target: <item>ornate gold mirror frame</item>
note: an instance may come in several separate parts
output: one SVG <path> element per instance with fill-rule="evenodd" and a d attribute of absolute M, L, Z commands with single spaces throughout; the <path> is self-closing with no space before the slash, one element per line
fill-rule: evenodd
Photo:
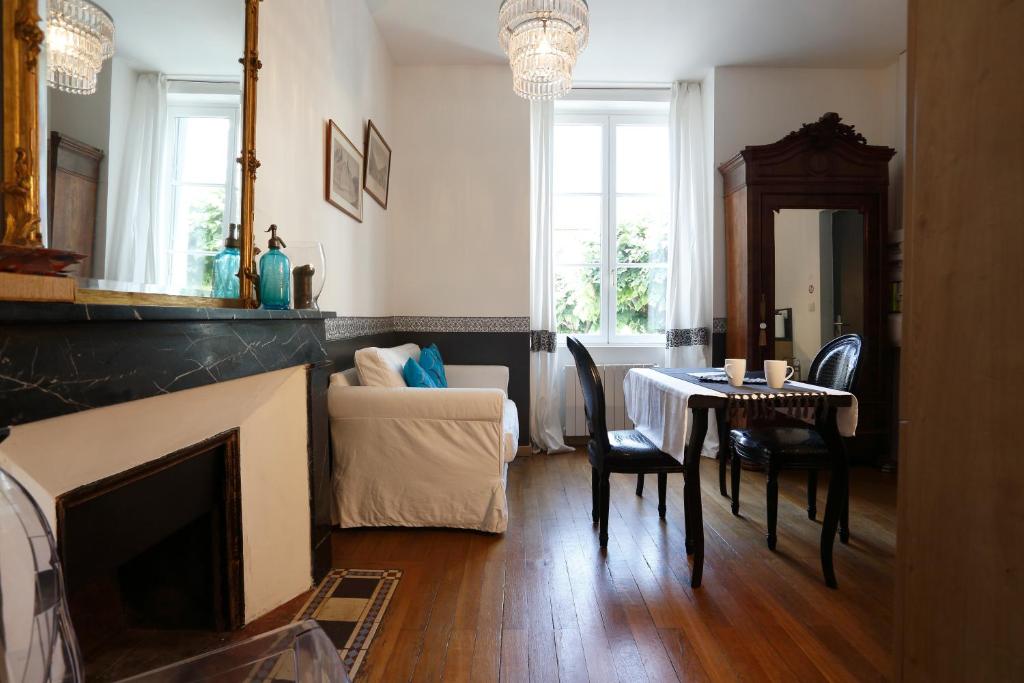
<path fill-rule="evenodd" d="M 2 46 L 3 96 L 2 143 L 2 198 L 3 222 L 0 231 L 0 262 L 29 261 L 67 262 L 70 253 L 44 248 L 41 233 L 39 94 L 39 58 L 44 38 L 37 0 L 3 0 L 0 18 L 0 42 Z M 238 160 L 242 165 L 241 210 L 241 294 L 239 299 L 226 299 L 83 289 L 77 291 L 75 300 L 86 303 L 212 307 L 255 307 L 257 303 L 255 287 L 256 275 L 253 231 L 255 178 L 260 165 L 255 152 L 257 81 L 261 64 L 258 53 L 259 0 L 236 0 L 245 3 L 244 53 L 240 61 L 243 66 L 243 118 L 241 155 Z"/>

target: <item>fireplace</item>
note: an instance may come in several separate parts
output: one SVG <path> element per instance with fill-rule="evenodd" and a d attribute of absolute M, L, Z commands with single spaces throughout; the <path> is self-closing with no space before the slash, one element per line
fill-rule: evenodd
<path fill-rule="evenodd" d="M 239 443 L 237 428 L 139 466 L 67 492 L 56 499 L 58 547 L 63 564 L 72 618 L 86 661 L 101 656 L 127 633 L 216 632 L 241 628 L 244 618 Z"/>

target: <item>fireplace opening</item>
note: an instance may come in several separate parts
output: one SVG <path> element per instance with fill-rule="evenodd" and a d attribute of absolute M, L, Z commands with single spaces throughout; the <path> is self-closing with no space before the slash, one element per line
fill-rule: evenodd
<path fill-rule="evenodd" d="M 241 628 L 244 621 L 242 575 L 238 429 L 222 434 L 140 466 L 68 492 L 57 499 L 58 545 L 63 565 L 72 620 L 88 667 L 90 660 L 101 659 L 128 637 L 136 639 L 139 632 L 154 632 L 159 637 L 170 637 L 169 632 L 218 632 Z"/>

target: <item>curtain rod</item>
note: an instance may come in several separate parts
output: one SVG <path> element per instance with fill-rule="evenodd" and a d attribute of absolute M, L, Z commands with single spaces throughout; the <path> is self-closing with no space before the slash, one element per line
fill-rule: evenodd
<path fill-rule="evenodd" d="M 633 85 L 613 86 L 609 85 L 593 86 L 582 85 L 573 87 L 572 90 L 645 90 L 649 91 L 662 90 L 671 90 L 671 85 L 658 84 L 656 85 Z"/>
<path fill-rule="evenodd" d="M 220 84 L 240 84 L 241 79 L 228 76 L 220 77 L 215 76 L 202 78 L 198 77 L 180 76 L 167 76 L 167 81 L 195 83 Z"/>

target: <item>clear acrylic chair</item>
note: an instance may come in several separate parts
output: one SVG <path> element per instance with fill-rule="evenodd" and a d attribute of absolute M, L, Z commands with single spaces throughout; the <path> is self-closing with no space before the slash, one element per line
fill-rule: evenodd
<path fill-rule="evenodd" d="M 0 468 L 0 680 L 4 683 L 79 683 L 85 680 L 84 669 L 70 618 L 59 558 L 48 522 L 26 489 L 11 475 Z M 308 620 L 291 624 L 233 645 L 136 676 L 125 680 L 146 683 L 217 681 L 227 682 L 296 681 L 300 683 L 348 683 L 349 679 L 335 646 L 315 621 Z M 0 442 L 10 433 L 6 428 L 0 428 Z"/>

